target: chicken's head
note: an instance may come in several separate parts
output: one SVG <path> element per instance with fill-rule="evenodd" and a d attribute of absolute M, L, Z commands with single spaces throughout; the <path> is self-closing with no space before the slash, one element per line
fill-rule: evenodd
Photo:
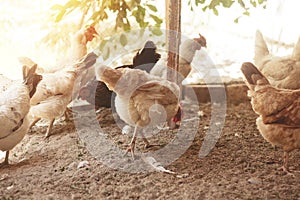
<path fill-rule="evenodd" d="M 86 38 L 87 41 L 92 41 L 95 36 L 99 34 L 97 32 L 94 27 L 95 26 L 90 26 L 86 28 L 84 34 Z"/>

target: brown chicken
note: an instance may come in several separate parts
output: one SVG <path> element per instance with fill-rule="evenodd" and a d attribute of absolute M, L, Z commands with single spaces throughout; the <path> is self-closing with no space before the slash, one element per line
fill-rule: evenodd
<path fill-rule="evenodd" d="M 241 68 L 242 71 L 247 81 L 246 82 L 249 88 L 249 95 L 251 98 L 251 102 L 253 109 L 259 116 L 256 121 L 257 127 L 264 138 L 273 145 L 283 148 L 284 152 L 283 163 L 283 170 L 289 173 L 288 162 L 289 152 L 300 148 L 300 90 L 279 89 L 272 86 L 270 84 L 266 77 L 251 63 L 244 63 Z"/>
<path fill-rule="evenodd" d="M 147 140 L 139 130 L 139 129 L 150 125 L 154 125 L 168 121 L 176 115 L 179 107 L 179 86 L 175 83 L 171 82 L 159 77 L 151 75 L 144 71 L 137 69 L 123 68 L 125 69 L 114 69 L 102 65 L 102 66 L 97 67 L 96 71 L 97 79 L 105 82 L 109 89 L 113 90 L 116 94 L 115 104 L 117 112 L 121 119 L 131 126 L 135 126 L 133 137 L 126 152 L 131 152 L 134 160 L 134 151 L 136 138 L 139 131 L 147 147 L 149 143 Z"/>

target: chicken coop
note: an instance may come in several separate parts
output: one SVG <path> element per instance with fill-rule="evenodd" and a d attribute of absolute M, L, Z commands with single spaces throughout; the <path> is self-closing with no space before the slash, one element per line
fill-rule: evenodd
<path fill-rule="evenodd" d="M 0 0 L 1 53 L 0 84 L 0 199 L 6 200 L 15 199 L 300 199 L 300 160 L 300 29 L 295 24 L 298 14 L 299 2 L 294 0 L 269 1 L 265 0 L 186 0 L 159 0 L 50 0 L 46 2 L 36 0 L 10 1 Z"/>

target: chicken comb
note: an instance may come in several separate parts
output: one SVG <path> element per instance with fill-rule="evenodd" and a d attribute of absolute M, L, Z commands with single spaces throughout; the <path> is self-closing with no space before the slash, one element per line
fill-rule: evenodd
<path fill-rule="evenodd" d="M 91 25 L 87 27 L 86 30 L 86 31 L 96 35 L 99 35 L 97 31 L 95 30 L 94 26 Z"/>
<path fill-rule="evenodd" d="M 250 62 L 246 62 L 242 64 L 241 70 L 245 77 L 247 81 L 250 85 L 258 85 L 269 84 L 269 82 L 265 76 L 259 71 L 255 65 Z"/>

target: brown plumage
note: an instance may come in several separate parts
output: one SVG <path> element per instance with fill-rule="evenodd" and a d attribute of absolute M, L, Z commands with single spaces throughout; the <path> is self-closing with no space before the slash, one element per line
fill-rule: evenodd
<path fill-rule="evenodd" d="M 137 69 L 131 69 L 127 68 L 121 69 L 114 69 L 104 66 L 99 66 L 96 72 L 97 78 L 102 81 L 105 82 L 109 89 L 113 90 L 117 94 L 115 101 L 116 110 L 121 119 L 131 126 L 135 126 L 135 130 L 127 152 L 131 151 L 133 158 L 134 156 L 134 150 L 136 138 L 139 129 L 150 125 L 154 125 L 168 121 L 176 115 L 179 107 L 179 86 L 175 83 L 162 78 L 151 75 L 144 71 Z M 143 137 L 144 142 L 148 145 L 148 141 Z"/>
<path fill-rule="evenodd" d="M 258 129 L 264 138 L 273 145 L 283 148 L 284 152 L 283 170 L 288 172 L 288 153 L 296 149 L 300 149 L 300 90 L 279 89 L 271 86 L 267 78 L 251 63 L 244 63 L 241 69 L 246 79 L 246 83 L 250 89 L 249 94 L 251 98 L 251 102 L 253 109 L 259 116 L 256 122 Z"/>
<path fill-rule="evenodd" d="M 98 56 L 92 52 L 88 54 L 77 63 L 71 65 L 53 73 L 47 73 L 43 74 L 43 80 L 39 84 L 35 93 L 31 99 L 30 103 L 31 105 L 30 114 L 33 119 L 31 126 L 32 126 L 41 119 L 45 119 L 50 121 L 45 137 L 49 137 L 52 126 L 55 119 L 59 117 L 64 113 L 67 108 L 67 105 L 72 101 L 72 97 L 76 79 L 80 76 L 82 72 L 93 66 Z"/>

